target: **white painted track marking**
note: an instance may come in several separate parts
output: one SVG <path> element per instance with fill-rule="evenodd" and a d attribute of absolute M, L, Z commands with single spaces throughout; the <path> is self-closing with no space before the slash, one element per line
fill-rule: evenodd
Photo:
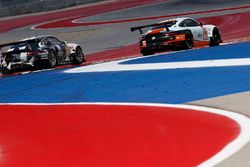
<path fill-rule="evenodd" d="M 212 60 L 192 61 L 173 62 L 159 63 L 131 64 L 119 64 L 125 61 L 132 60 L 134 59 L 130 59 L 124 60 L 110 62 L 99 64 L 92 65 L 79 67 L 63 71 L 66 73 L 72 73 L 93 72 L 98 72 L 125 71 L 147 70 L 155 70 L 174 69 L 195 68 L 205 68 L 218 67 L 239 66 L 249 66 L 250 64 L 250 58 L 237 58 L 235 59 L 220 59 Z"/>

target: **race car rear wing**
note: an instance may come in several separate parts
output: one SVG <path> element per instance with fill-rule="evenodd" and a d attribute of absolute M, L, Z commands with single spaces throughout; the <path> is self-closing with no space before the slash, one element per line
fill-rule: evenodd
<path fill-rule="evenodd" d="M 32 42 L 36 42 L 36 40 L 34 39 L 30 40 L 22 41 L 7 43 L 5 44 L 1 44 L 0 46 L 0 50 L 1 49 L 4 47 L 16 45 L 26 43 Z"/>
<path fill-rule="evenodd" d="M 29 39 L 31 40 L 27 40 L 14 42 L 2 44 L 0 46 L 0 57 L 3 57 L 3 53 L 6 52 L 7 48 L 5 49 L 3 48 L 8 47 L 10 48 L 10 47 L 15 45 L 24 44 L 29 47 L 28 43 L 29 44 L 30 43 L 37 42 L 37 39 Z"/>
<path fill-rule="evenodd" d="M 159 26 L 164 25 L 164 26 L 168 31 L 168 27 L 170 27 L 175 24 L 176 24 L 177 21 L 168 21 L 166 22 L 158 23 L 146 25 L 135 27 L 131 27 L 131 32 L 139 30 L 142 35 L 143 33 L 142 29 L 150 27 Z"/>
<path fill-rule="evenodd" d="M 23 41 L 17 41 L 19 42 L 14 42 L 2 44 L 0 46 L 0 69 L 3 65 L 3 62 L 4 58 L 3 54 L 4 54 L 3 48 L 5 47 L 9 47 L 15 45 L 26 43 L 26 40 L 25 42 Z"/>
<path fill-rule="evenodd" d="M 20 41 L 8 43 L 2 44 L 0 46 L 0 70 L 3 65 L 4 61 L 4 56 L 5 52 L 3 51 L 4 49 L 2 48 L 6 47 L 10 47 L 15 45 L 24 44 L 28 45 L 29 41 L 31 44 L 31 42 L 35 42 L 38 40 L 34 39 L 29 39 L 31 40 Z"/>

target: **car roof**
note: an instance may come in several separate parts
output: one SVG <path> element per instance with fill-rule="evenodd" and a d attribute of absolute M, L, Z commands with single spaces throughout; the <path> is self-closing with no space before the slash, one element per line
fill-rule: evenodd
<path fill-rule="evenodd" d="M 31 42 L 31 43 L 35 42 L 39 42 L 43 39 L 48 37 L 52 37 L 54 36 L 46 35 L 42 35 L 40 36 L 36 36 L 23 39 L 19 41 L 9 43 L 1 44 L 0 45 L 0 49 L 4 47 L 15 45 L 24 44 L 22 43 L 27 43 Z"/>
<path fill-rule="evenodd" d="M 184 20 L 189 19 L 196 20 L 190 17 L 179 17 L 177 18 L 172 18 L 165 20 L 164 20 L 158 23 L 170 22 L 172 21 L 176 21 L 178 23 L 182 22 Z"/>
<path fill-rule="evenodd" d="M 52 37 L 49 35 L 43 35 L 39 36 L 29 37 L 21 40 L 19 41 L 24 41 L 37 40 L 41 40 L 48 37 Z"/>

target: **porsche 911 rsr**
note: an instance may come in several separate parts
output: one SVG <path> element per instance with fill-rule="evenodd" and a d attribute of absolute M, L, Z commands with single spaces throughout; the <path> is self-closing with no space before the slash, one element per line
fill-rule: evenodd
<path fill-rule="evenodd" d="M 82 49 L 78 44 L 70 43 L 66 43 L 65 41 L 61 41 L 56 38 L 52 36 L 39 36 L 35 37 L 29 38 L 16 42 L 10 43 L 0 45 L 0 66 L 2 69 L 6 69 L 10 71 L 19 69 L 25 67 L 53 68 L 57 65 L 65 64 L 69 63 L 74 64 L 80 64 L 85 61 L 85 57 L 83 53 Z"/>
<path fill-rule="evenodd" d="M 154 24 L 147 25 L 135 27 L 131 27 L 131 31 L 139 30 L 141 34 L 139 41 L 140 50 L 143 55 L 149 55 L 154 53 L 160 50 L 171 49 L 190 49 L 193 47 L 201 45 L 218 46 L 222 41 L 221 34 L 217 26 L 211 25 L 204 25 L 192 18 L 186 17 L 184 18 L 179 18 L 167 20 Z M 150 28 L 144 33 L 142 30 L 146 28 Z"/>

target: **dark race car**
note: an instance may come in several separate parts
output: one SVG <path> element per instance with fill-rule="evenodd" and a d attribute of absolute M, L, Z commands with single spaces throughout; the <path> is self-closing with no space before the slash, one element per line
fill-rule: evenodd
<path fill-rule="evenodd" d="M 2 70 L 14 71 L 22 68 L 29 67 L 48 68 L 52 68 L 58 65 L 69 64 L 69 63 L 74 64 L 80 64 L 85 61 L 85 57 L 81 47 L 77 44 L 73 43 L 68 43 L 59 40 L 55 37 L 51 36 L 39 36 L 25 39 L 17 42 L 9 43 L 0 45 L 0 66 Z"/>
<path fill-rule="evenodd" d="M 212 25 L 204 25 L 193 19 L 188 17 L 183 18 L 179 18 L 166 20 L 155 24 L 145 25 L 144 26 L 132 27 L 131 31 L 139 30 L 141 34 L 139 41 L 140 50 L 143 55 L 148 55 L 153 54 L 158 51 L 166 49 L 190 49 L 193 47 L 204 45 L 215 46 L 219 45 L 220 42 L 222 42 L 221 35 L 219 30 L 216 26 Z M 148 29 L 144 34 L 143 29 L 148 28 Z"/>

